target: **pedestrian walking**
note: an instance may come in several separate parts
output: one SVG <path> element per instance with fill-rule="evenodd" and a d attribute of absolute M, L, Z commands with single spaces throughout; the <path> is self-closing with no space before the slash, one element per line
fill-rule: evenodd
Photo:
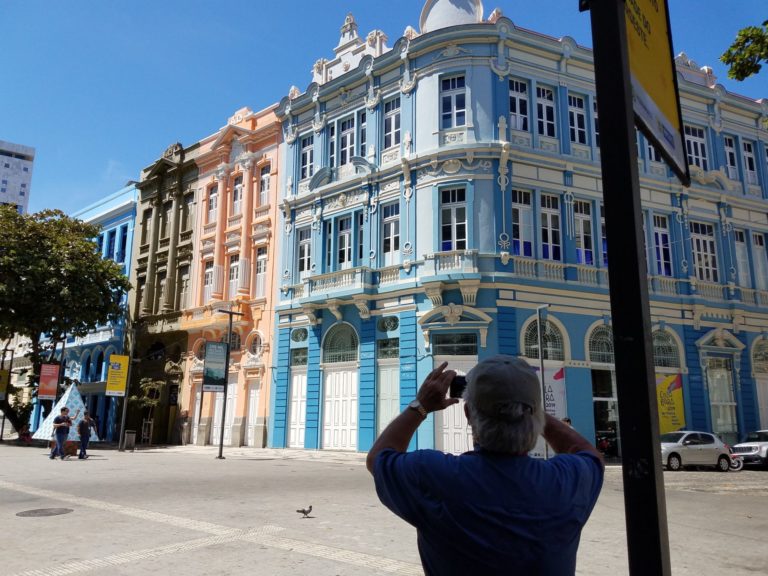
<path fill-rule="evenodd" d="M 95 420 L 91 418 L 88 411 L 85 411 L 83 419 L 78 424 L 78 432 L 80 439 L 80 451 L 78 457 L 80 459 L 88 459 L 87 448 L 90 440 L 91 430 L 96 428 L 96 424 Z"/>
<path fill-rule="evenodd" d="M 55 443 L 49 457 L 50 459 L 54 459 L 58 455 L 63 461 L 66 457 L 65 446 L 69 433 L 70 428 L 72 424 L 72 420 L 69 416 L 69 408 L 65 407 L 62 407 L 59 415 L 54 418 L 53 423 L 53 431 Z"/>
<path fill-rule="evenodd" d="M 412 437 L 429 412 L 440 411 L 460 401 L 445 397 L 456 374 L 443 363 L 430 373 L 419 390 L 416 398 L 381 434 L 369 452 L 366 464 L 373 476 L 378 496 L 384 505 L 417 529 L 417 543 L 425 574 L 441 576 L 479 574 L 486 576 L 514 574 L 557 576 L 575 575 L 577 550 L 582 529 L 590 515 L 602 487 L 604 468 L 601 454 L 586 439 L 558 419 L 544 413 L 537 373 L 522 359 L 509 356 L 494 356 L 479 363 L 466 376 L 464 412 L 471 426 L 475 449 L 458 456 L 435 450 L 406 451 Z M 528 457 L 540 434 L 558 454 L 549 460 Z"/>

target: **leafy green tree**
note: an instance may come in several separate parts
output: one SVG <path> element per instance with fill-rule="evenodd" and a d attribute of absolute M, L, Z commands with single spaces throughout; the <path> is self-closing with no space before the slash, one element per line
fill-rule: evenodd
<path fill-rule="evenodd" d="M 733 79 L 741 81 L 761 71 L 761 62 L 768 62 L 768 19 L 761 26 L 749 26 L 739 31 L 734 42 L 720 58 L 722 62 L 730 66 L 728 76 Z"/>
<path fill-rule="evenodd" d="M 122 297 L 131 287 L 119 264 L 101 258 L 94 241 L 101 228 L 70 217 L 57 210 L 46 210 L 30 215 L 19 214 L 14 208 L 0 205 L 0 341 L 8 341 L 15 333 L 31 340 L 29 383 L 35 386 L 39 383 L 40 364 L 52 358 L 57 346 L 68 336 L 84 336 L 91 330 L 123 315 Z M 22 419 L 23 413 L 2 400 L 0 407 L 17 430 L 25 423 Z"/>

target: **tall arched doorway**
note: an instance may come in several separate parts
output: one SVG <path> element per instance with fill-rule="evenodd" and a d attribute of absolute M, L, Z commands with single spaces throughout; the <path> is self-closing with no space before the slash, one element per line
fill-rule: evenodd
<path fill-rule="evenodd" d="M 358 337 L 353 327 L 348 324 L 338 324 L 330 329 L 326 336 L 323 344 L 322 363 L 324 377 L 323 382 L 323 426 L 322 449 L 356 450 L 358 431 Z"/>

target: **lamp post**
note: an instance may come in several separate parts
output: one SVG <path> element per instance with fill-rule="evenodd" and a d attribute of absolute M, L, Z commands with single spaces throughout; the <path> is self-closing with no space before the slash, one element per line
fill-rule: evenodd
<path fill-rule="evenodd" d="M 544 337 L 542 327 L 542 311 L 548 309 L 549 304 L 544 304 L 536 307 L 537 315 L 538 353 L 539 358 L 541 382 L 542 404 L 542 408 L 546 415 L 546 394 L 544 376 L 544 345 L 543 347 Z M 545 439 L 544 445 L 545 460 L 548 459 L 548 445 Z"/>
<path fill-rule="evenodd" d="M 228 377 L 230 360 L 231 340 L 233 316 L 242 316 L 245 314 L 232 311 L 232 302 L 229 309 L 216 309 L 217 313 L 223 313 L 229 316 L 228 324 L 227 343 L 225 362 L 225 376 L 222 409 L 219 450 L 217 459 L 226 459 L 223 455 L 223 449 L 224 433 L 226 412 L 228 385 Z"/>
<path fill-rule="evenodd" d="M 127 411 L 127 407 L 132 375 L 132 365 L 139 360 L 134 361 L 135 344 L 136 340 L 136 329 L 135 324 L 131 324 L 131 338 L 129 352 L 128 373 L 127 373 L 124 397 L 122 409 L 120 432 L 119 437 L 118 450 L 122 452 L 125 451 L 125 430 Z"/>

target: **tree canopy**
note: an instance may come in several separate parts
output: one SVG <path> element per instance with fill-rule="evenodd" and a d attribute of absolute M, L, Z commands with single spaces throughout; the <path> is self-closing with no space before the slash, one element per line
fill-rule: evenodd
<path fill-rule="evenodd" d="M 101 228 L 70 217 L 57 210 L 46 210 L 30 215 L 19 214 L 13 207 L 0 206 L 0 341 L 9 341 L 15 334 L 30 338 L 32 345 L 30 357 L 33 368 L 30 380 L 35 383 L 45 353 L 51 351 L 67 336 L 84 336 L 91 330 L 121 316 L 123 295 L 131 288 L 120 264 L 102 258 L 96 248 L 95 238 Z M 15 426 L 13 409 L 4 400 L 0 405 Z"/>
<path fill-rule="evenodd" d="M 768 19 L 760 26 L 751 26 L 743 28 L 739 31 L 735 40 L 725 53 L 720 56 L 721 61 L 729 66 L 728 76 L 733 79 L 741 81 L 761 71 L 761 62 L 768 62 Z"/>

